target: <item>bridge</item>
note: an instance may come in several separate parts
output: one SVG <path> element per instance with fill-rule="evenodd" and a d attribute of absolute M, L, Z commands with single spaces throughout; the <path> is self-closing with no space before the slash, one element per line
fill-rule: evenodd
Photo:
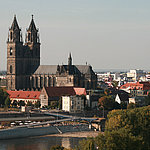
<path fill-rule="evenodd" d="M 56 113 L 51 112 L 47 111 L 46 112 L 42 112 L 42 114 L 48 115 L 50 116 L 34 117 L 24 117 L 8 118 L 0 118 L 0 121 L 12 122 L 16 121 L 44 121 L 44 122 L 40 122 L 32 123 L 32 122 L 28 124 L 24 125 L 16 126 L 16 128 L 28 127 L 29 128 L 31 127 L 42 126 L 55 124 L 67 121 L 79 121 L 84 120 L 90 123 L 95 120 L 97 120 L 97 118 L 91 118 L 81 117 L 69 115 L 67 115 Z M 54 120 L 54 117 L 56 118 L 58 118 Z M 61 118 L 61 119 L 57 119 L 59 118 Z M 46 121 L 43 120 L 48 120 Z"/>

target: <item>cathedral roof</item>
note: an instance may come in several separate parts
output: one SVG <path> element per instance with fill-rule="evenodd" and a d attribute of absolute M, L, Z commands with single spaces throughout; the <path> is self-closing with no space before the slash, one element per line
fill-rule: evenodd
<path fill-rule="evenodd" d="M 80 73 L 85 74 L 95 74 L 93 71 L 91 66 L 87 65 L 72 65 L 70 69 L 70 74 L 82 74 Z M 36 70 L 34 74 L 56 74 L 58 65 L 40 65 L 37 70 Z M 65 70 L 66 72 L 67 70 L 68 65 L 63 65 L 63 67 Z"/>
<path fill-rule="evenodd" d="M 16 16 L 15 14 L 13 22 L 10 29 L 14 30 L 18 29 L 19 31 L 19 26 L 17 22 Z"/>
<path fill-rule="evenodd" d="M 40 65 L 37 70 L 36 70 L 34 74 L 56 74 L 57 69 L 57 65 Z"/>
<path fill-rule="evenodd" d="M 81 73 L 84 74 L 95 74 L 94 71 L 93 71 L 91 66 L 87 65 L 76 65 L 76 66 Z"/>

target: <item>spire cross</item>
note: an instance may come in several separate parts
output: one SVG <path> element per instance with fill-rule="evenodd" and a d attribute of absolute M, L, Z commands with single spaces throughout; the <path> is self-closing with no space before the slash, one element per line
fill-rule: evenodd
<path fill-rule="evenodd" d="M 33 13 L 32 15 L 32 20 L 33 18 Z"/>

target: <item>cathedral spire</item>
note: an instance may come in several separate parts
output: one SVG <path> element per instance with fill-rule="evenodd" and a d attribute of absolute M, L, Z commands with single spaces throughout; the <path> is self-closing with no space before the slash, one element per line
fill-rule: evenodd
<path fill-rule="evenodd" d="M 37 31 L 35 23 L 33 18 L 33 14 L 32 17 L 31 22 L 29 26 L 28 31 Z"/>
<path fill-rule="evenodd" d="M 32 16 L 31 22 L 28 29 L 27 30 L 27 42 L 29 43 L 33 43 L 31 42 L 35 43 L 39 42 L 38 28 L 37 30 L 34 20 L 33 15 Z"/>
<path fill-rule="evenodd" d="M 72 58 L 71 53 L 69 53 L 68 64 L 70 67 L 72 64 Z"/>
<path fill-rule="evenodd" d="M 6 42 L 20 42 L 20 33 L 21 29 L 19 27 L 16 17 L 16 15 L 14 15 L 14 17 L 11 27 L 9 28 L 8 41 Z"/>
<path fill-rule="evenodd" d="M 20 30 L 19 27 L 18 23 L 17 22 L 16 15 L 14 15 L 14 19 L 10 29 L 14 31 L 15 30 Z"/>

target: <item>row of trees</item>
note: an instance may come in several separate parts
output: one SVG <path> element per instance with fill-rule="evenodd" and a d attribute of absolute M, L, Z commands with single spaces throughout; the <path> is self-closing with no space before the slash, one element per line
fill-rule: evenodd
<path fill-rule="evenodd" d="M 19 107 L 27 105 L 25 106 L 31 106 L 37 108 L 39 108 L 41 106 L 40 101 L 35 102 L 34 104 L 30 101 L 26 102 L 28 103 L 26 105 L 25 102 L 21 100 L 19 101 L 14 100 L 12 104 L 11 102 L 11 106 L 14 107 Z"/>

